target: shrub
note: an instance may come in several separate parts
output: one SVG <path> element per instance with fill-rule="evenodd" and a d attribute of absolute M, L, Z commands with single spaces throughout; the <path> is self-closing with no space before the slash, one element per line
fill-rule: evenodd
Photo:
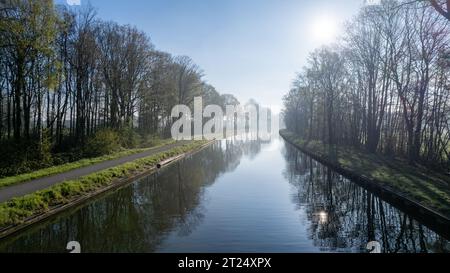
<path fill-rule="evenodd" d="M 85 147 L 85 154 L 90 157 L 94 157 L 109 154 L 114 152 L 120 149 L 120 145 L 119 136 L 115 131 L 108 129 L 104 129 L 96 132 L 93 136 L 89 138 Z"/>
<path fill-rule="evenodd" d="M 40 141 L 38 136 L 34 136 L 29 140 L 22 139 L 18 142 L 11 139 L 0 142 L 0 154 L 5 156 L 0 158 L 0 178 L 29 172 L 34 170 L 51 166 L 53 162 L 51 147 L 51 143 L 45 133 Z"/>
<path fill-rule="evenodd" d="M 49 136 L 48 130 L 44 130 L 41 141 L 38 145 L 38 159 L 40 159 L 42 163 L 50 167 L 53 163 L 52 154 L 52 145 L 51 140 Z"/>
<path fill-rule="evenodd" d="M 165 140 L 163 140 L 157 135 L 148 135 L 144 137 L 143 137 L 141 145 L 143 147 L 154 147 L 162 144 L 169 141 Z"/>
<path fill-rule="evenodd" d="M 138 146 L 141 142 L 141 137 L 136 131 L 131 128 L 127 127 L 128 128 L 124 128 L 119 131 L 120 145 L 125 148 L 134 148 Z"/>
<path fill-rule="evenodd" d="M 129 163 L 92 174 L 75 180 L 67 181 L 63 183 L 55 185 L 48 189 L 36 192 L 26 196 L 13 199 L 5 203 L 0 203 L 0 229 L 13 224 L 18 224 L 22 222 L 27 218 L 33 215 L 47 211 L 52 207 L 68 203 L 76 199 L 76 197 L 85 195 L 94 192 L 95 190 L 114 183 L 116 178 L 122 178 L 127 177 L 129 173 L 138 170 L 142 170 L 172 156 L 178 155 L 198 148 L 205 143 L 200 141 L 175 148 L 168 151 L 159 153 L 146 158 L 139 159 Z"/>

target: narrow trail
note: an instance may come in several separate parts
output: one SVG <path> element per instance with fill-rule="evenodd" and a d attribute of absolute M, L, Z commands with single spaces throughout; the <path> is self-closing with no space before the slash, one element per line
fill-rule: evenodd
<path fill-rule="evenodd" d="M 160 153 L 165 152 L 169 150 L 189 143 L 189 141 L 181 141 L 179 142 L 151 149 L 144 152 L 131 155 L 116 159 L 98 163 L 93 165 L 76 169 L 63 173 L 33 180 L 0 189 L 0 203 L 5 202 L 13 198 L 19 197 L 36 192 L 37 191 L 45 189 L 57 184 L 67 181 L 72 180 L 97 172 L 121 165 L 139 159 L 148 157 Z"/>

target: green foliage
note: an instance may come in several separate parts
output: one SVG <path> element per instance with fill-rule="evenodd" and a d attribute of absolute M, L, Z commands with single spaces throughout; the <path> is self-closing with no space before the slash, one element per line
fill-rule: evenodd
<path fill-rule="evenodd" d="M 78 160 L 72 162 L 58 164 L 60 162 L 64 162 L 63 157 L 70 157 L 74 154 L 62 155 L 64 156 L 53 157 L 53 164 L 57 164 L 56 166 L 42 168 L 36 171 L 24 173 L 18 175 L 6 177 L 0 179 L 0 188 L 37 179 L 48 176 L 55 175 L 61 173 L 88 166 L 102 162 L 119 158 L 143 152 L 150 148 L 158 147 L 174 143 L 172 139 L 163 140 L 157 137 L 147 136 L 140 146 L 144 148 L 123 150 L 115 153 L 98 157 Z M 29 164 L 35 161 L 24 161 Z M 13 144 L 12 153 L 16 146 Z M 35 159 L 37 163 L 40 159 Z M 5 146 L 0 145 L 0 148 Z"/>
<path fill-rule="evenodd" d="M 162 139 L 158 136 L 154 135 L 148 135 L 141 138 L 141 140 L 140 147 L 144 148 L 149 147 L 154 147 L 162 145 L 166 145 L 176 142 L 172 139 Z"/>
<path fill-rule="evenodd" d="M 400 193 L 421 204 L 445 215 L 450 215 L 450 190 L 448 186 L 450 179 L 449 175 L 428 172 L 427 175 L 417 167 L 413 167 L 405 162 L 375 154 L 370 154 L 348 146 L 334 146 L 332 150 L 337 151 L 337 158 L 333 159 L 329 154 L 329 147 L 321 142 L 317 141 L 306 142 L 293 133 L 283 129 L 280 134 L 292 143 L 305 150 L 320 157 L 329 162 L 337 163 L 342 168 L 358 175 L 363 175 L 374 181 L 380 185 L 387 186 L 398 193 Z"/>
<path fill-rule="evenodd" d="M 131 128 L 128 127 L 121 129 L 118 134 L 119 134 L 120 144 L 123 148 L 133 148 L 139 146 L 142 140 L 142 137 L 134 130 Z"/>
<path fill-rule="evenodd" d="M 6 140 L 0 143 L 0 155 L 7 155 L 0 158 L 0 177 L 15 175 L 22 173 L 26 173 L 36 169 L 47 168 L 53 164 L 53 160 L 51 150 L 51 146 L 48 138 L 45 135 L 41 141 L 37 138 L 29 140 L 24 140 L 17 142 L 10 140 Z"/>
<path fill-rule="evenodd" d="M 42 140 L 40 141 L 38 150 L 39 152 L 38 156 L 45 165 L 49 165 L 53 164 L 52 155 L 52 144 L 47 130 L 46 129 L 43 133 Z"/>
<path fill-rule="evenodd" d="M 110 129 L 103 129 L 96 132 L 93 136 L 89 138 L 85 147 L 85 155 L 90 157 L 94 157 L 103 155 L 110 154 L 120 149 L 120 138 L 118 133 Z"/>
<path fill-rule="evenodd" d="M 113 184 L 123 178 L 126 178 L 132 172 L 142 172 L 154 167 L 158 163 L 169 158 L 191 151 L 196 150 L 207 143 L 204 141 L 198 141 L 175 148 L 165 152 L 141 159 L 113 168 L 86 176 L 79 179 L 62 183 L 45 190 L 41 191 L 0 204 L 0 229 L 5 228 L 11 225 L 16 225 L 21 223 L 28 218 L 34 215 L 46 212 L 53 207 L 66 204 L 74 200 L 78 197 L 94 192 L 100 189 Z"/>
<path fill-rule="evenodd" d="M 79 160 L 87 156 L 92 157 L 108 154 L 121 148 L 149 147 L 160 143 L 158 138 L 143 138 L 132 128 L 126 128 L 116 131 L 106 130 L 90 136 L 92 132 L 104 127 L 117 129 L 134 124 L 136 112 L 139 117 L 139 132 L 170 137 L 170 124 L 163 121 L 176 103 L 181 102 L 190 104 L 195 96 L 202 95 L 211 102 L 221 103 L 218 91 L 202 82 L 202 70 L 188 57 L 175 58 L 168 53 L 157 51 L 146 34 L 133 27 L 100 20 L 92 7 L 80 10 L 75 10 L 56 5 L 53 0 L 14 0 L 7 3 L 0 11 L 0 53 L 1 57 L 0 74 L 2 104 L 0 116 L 4 118 L 0 128 L 0 153 L 9 156 L 0 158 L 0 178 L 27 173 Z M 41 130 L 48 126 L 41 143 L 33 141 L 41 138 Z M 102 117 L 102 122 L 91 120 L 95 117 Z M 48 174 L 58 170 L 39 172 Z M 26 175 L 28 179 L 36 176 Z"/>
<path fill-rule="evenodd" d="M 132 150 L 127 150 L 108 155 L 95 158 L 88 159 L 84 159 L 74 162 L 64 164 L 58 166 L 54 166 L 36 171 L 15 176 L 11 177 L 7 177 L 0 180 L 0 188 L 12 185 L 29 181 L 40 178 L 57 174 L 84 167 L 88 166 L 102 162 L 119 158 L 142 152 L 143 152 L 147 149 L 134 149 Z"/>

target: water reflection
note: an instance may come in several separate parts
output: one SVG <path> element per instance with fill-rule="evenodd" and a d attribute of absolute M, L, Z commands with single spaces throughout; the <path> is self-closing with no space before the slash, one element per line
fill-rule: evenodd
<path fill-rule="evenodd" d="M 295 187 L 296 193 L 292 199 L 299 209 L 305 209 L 310 223 L 309 232 L 314 244 L 323 250 L 332 251 L 359 252 L 364 251 L 368 242 L 377 241 L 381 243 L 383 252 L 392 253 L 412 252 L 416 253 L 439 252 L 449 252 L 449 242 L 424 226 L 418 223 L 410 217 L 342 176 L 334 172 L 329 168 L 311 159 L 288 144 L 285 145 L 284 154 L 287 164 L 285 175 L 286 179 Z"/>
<path fill-rule="evenodd" d="M 6 240 L 0 241 L 0 252 L 66 252 L 65 245 L 70 241 L 80 241 L 83 252 L 247 252 L 366 252 L 367 242 L 375 240 L 381 242 L 384 252 L 449 252 L 448 242 L 432 231 L 413 220 L 407 215 L 348 180 L 299 152 L 279 139 L 275 139 L 271 142 L 250 141 L 243 139 L 234 139 L 216 143 L 203 151 L 143 179 L 99 198 L 78 208 L 71 210 Z"/>
<path fill-rule="evenodd" d="M 257 141 L 250 141 L 233 139 L 214 144 L 203 151 L 145 178 L 78 209 L 68 211 L 50 222 L 43 223 L 17 236 L 0 242 L 0 252 L 65 252 L 65 243 L 74 240 L 81 242 L 83 252 L 154 252 L 169 232 L 176 228 L 180 236 L 187 236 L 202 222 L 205 210 L 203 201 L 205 188 L 214 183 L 220 175 L 234 170 L 238 167 L 243 156 L 254 158 L 261 150 L 261 143 Z"/>

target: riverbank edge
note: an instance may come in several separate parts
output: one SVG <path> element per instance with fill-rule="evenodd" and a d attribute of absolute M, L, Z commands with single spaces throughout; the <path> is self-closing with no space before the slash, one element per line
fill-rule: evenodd
<path fill-rule="evenodd" d="M 25 183 L 34 180 L 56 175 L 96 164 L 102 163 L 111 160 L 113 160 L 151 150 L 156 149 L 175 143 L 175 141 L 171 140 L 162 140 L 163 143 L 157 145 L 152 147 L 145 148 L 127 149 L 113 153 L 113 154 L 92 158 L 84 158 L 76 161 L 54 166 L 47 168 L 42 169 L 27 173 L 19 174 L 15 176 L 6 177 L 0 178 L 0 189 Z"/>
<path fill-rule="evenodd" d="M 142 171 L 132 173 L 125 178 L 119 178 L 112 180 L 110 185 L 99 188 L 97 190 L 72 198 L 63 204 L 54 206 L 43 212 L 36 213 L 25 219 L 20 224 L 11 225 L 0 229 L 0 240 L 4 239 L 20 232 L 41 222 L 57 215 L 69 209 L 83 204 L 101 195 L 121 188 L 128 185 L 138 179 L 140 179 L 156 172 L 158 169 L 167 167 L 187 157 L 195 154 L 216 143 L 216 140 L 211 140 L 197 147 L 195 147 L 191 150 L 168 158 L 153 166 Z M 72 181 L 67 181 L 66 183 Z"/>
<path fill-rule="evenodd" d="M 443 236 L 448 240 L 450 240 L 450 218 L 430 208 L 423 205 L 417 201 L 410 198 L 392 188 L 385 185 L 375 179 L 370 178 L 362 173 L 358 173 L 351 169 L 346 168 L 324 156 L 318 154 L 304 146 L 300 145 L 288 136 L 289 131 L 285 130 L 281 130 L 279 133 L 282 138 L 288 143 L 315 160 L 331 168 L 335 171 L 373 193 L 385 200 L 392 205 L 405 212 L 411 213 L 413 218 L 422 222 L 427 226 Z"/>

